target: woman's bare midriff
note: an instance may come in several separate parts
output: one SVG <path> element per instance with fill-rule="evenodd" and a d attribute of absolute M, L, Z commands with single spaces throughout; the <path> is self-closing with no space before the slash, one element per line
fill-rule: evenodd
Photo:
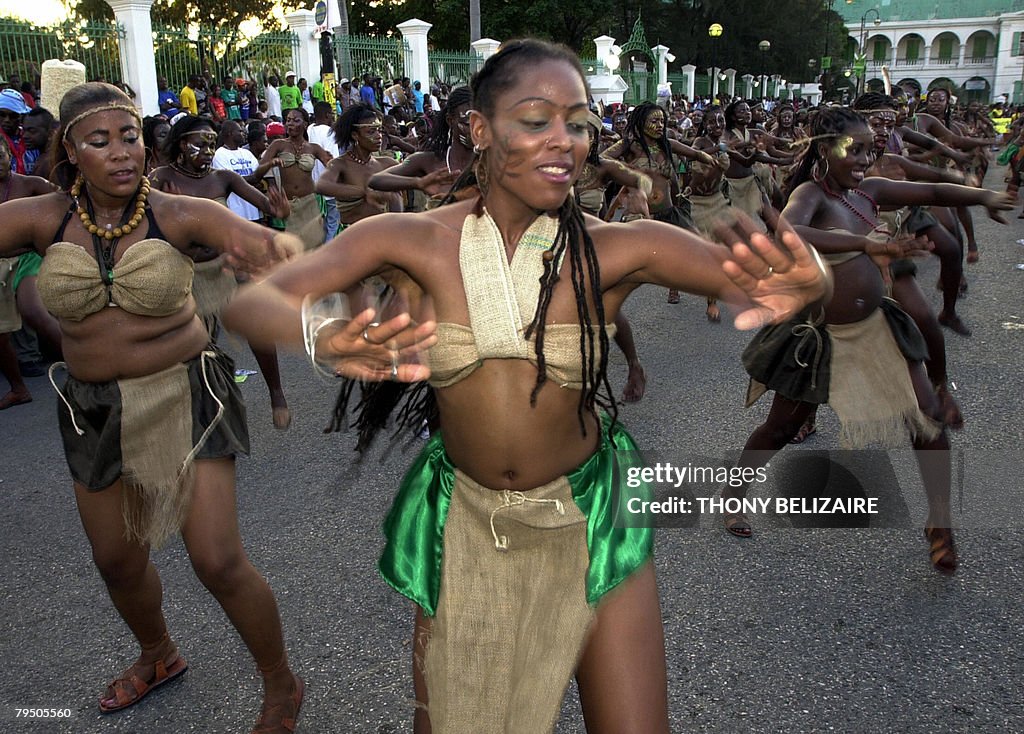
<path fill-rule="evenodd" d="M 87 382 L 98 382 L 149 375 L 196 357 L 209 342 L 208 333 L 195 312 L 194 303 L 191 298 L 178 313 L 164 317 L 150 317 L 131 314 L 118 307 L 108 307 L 77 322 L 62 320 L 63 351 L 68 371 L 76 379 Z"/>
<path fill-rule="evenodd" d="M 560 387 L 551 379 L 542 389 L 534 406 L 530 406 L 530 396 L 535 384 L 537 370 L 529 361 L 518 359 L 488 360 L 470 376 L 452 386 L 437 391 L 437 397 L 443 418 L 441 427 L 447 452 L 453 464 L 479 484 L 497 490 L 528 490 L 545 484 L 572 471 L 587 459 L 598 446 L 600 425 L 592 416 L 586 415 L 587 435 L 583 437 L 577 415 L 580 392 Z"/>
<path fill-rule="evenodd" d="M 834 290 L 832 299 L 824 312 L 826 322 L 834 324 L 854 323 L 863 320 L 879 307 L 885 295 L 885 288 L 878 265 L 866 255 L 861 255 L 844 263 L 833 266 Z"/>

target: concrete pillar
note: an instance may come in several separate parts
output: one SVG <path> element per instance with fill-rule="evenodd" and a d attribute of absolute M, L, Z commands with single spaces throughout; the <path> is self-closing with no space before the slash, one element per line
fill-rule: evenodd
<path fill-rule="evenodd" d="M 931 49 L 931 45 L 926 45 L 924 48 L 924 65 L 927 66 L 930 64 Z"/>
<path fill-rule="evenodd" d="M 687 64 L 682 66 L 682 70 L 686 77 L 686 89 L 681 91 L 686 94 L 687 98 L 691 103 L 694 101 L 695 91 L 695 85 L 696 67 L 692 64 Z"/>
<path fill-rule="evenodd" d="M 431 81 L 429 70 L 428 51 L 428 32 L 432 26 L 429 22 L 414 18 L 397 25 L 410 50 L 405 63 L 405 75 L 414 81 L 420 81 L 425 88 L 429 90 Z"/>
<path fill-rule="evenodd" d="M 484 62 L 491 56 L 495 54 L 500 46 L 500 42 L 490 38 L 482 38 L 470 44 L 475 54 L 479 56 Z M 604 62 L 599 56 L 599 62 Z"/>
<path fill-rule="evenodd" d="M 658 69 L 658 84 L 661 85 L 668 83 L 668 77 L 667 64 L 675 60 L 675 57 L 669 52 L 669 48 L 660 44 L 651 49 L 657 59 Z"/>
<path fill-rule="evenodd" d="M 108 5 L 113 9 L 117 23 L 124 27 L 126 35 L 123 42 L 119 44 L 119 50 L 122 79 L 136 93 L 135 104 L 141 111 L 144 116 L 158 114 L 160 110 L 157 98 L 157 83 L 150 11 L 154 0 L 107 0 Z"/>
<path fill-rule="evenodd" d="M 718 68 L 713 66 L 708 69 L 709 75 L 711 81 L 710 92 L 712 99 L 712 103 L 717 103 L 717 97 L 719 90 Z"/>
<path fill-rule="evenodd" d="M 607 58 L 611 55 L 610 49 L 615 43 L 615 38 L 606 35 L 602 35 L 594 39 L 596 50 L 596 55 L 599 65 L 608 70 L 606 63 Z M 612 74 L 617 70 L 611 69 Z"/>
<path fill-rule="evenodd" d="M 749 99 L 754 97 L 754 90 L 753 85 L 754 77 L 750 74 L 746 74 L 741 77 L 743 83 L 744 97 Z"/>
<path fill-rule="evenodd" d="M 729 69 L 725 69 L 723 73 L 726 75 L 726 82 L 729 96 L 735 96 L 736 70 L 731 68 Z"/>
<path fill-rule="evenodd" d="M 959 57 L 958 66 L 963 67 L 965 60 L 966 51 L 967 45 L 965 43 L 960 45 Z"/>
<path fill-rule="evenodd" d="M 297 53 L 297 68 L 292 69 L 297 73 L 296 83 L 301 78 L 305 78 L 310 86 L 320 78 L 321 57 L 319 50 L 317 27 L 314 12 L 309 10 L 298 10 L 284 15 L 290 31 L 296 33 L 299 43 Z"/>

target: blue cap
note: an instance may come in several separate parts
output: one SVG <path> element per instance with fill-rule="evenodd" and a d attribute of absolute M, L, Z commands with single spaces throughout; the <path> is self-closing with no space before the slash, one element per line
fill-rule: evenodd
<path fill-rule="evenodd" d="M 16 90 L 8 88 L 0 91 L 0 109 L 12 111 L 18 114 L 27 114 L 30 110 L 21 93 Z"/>

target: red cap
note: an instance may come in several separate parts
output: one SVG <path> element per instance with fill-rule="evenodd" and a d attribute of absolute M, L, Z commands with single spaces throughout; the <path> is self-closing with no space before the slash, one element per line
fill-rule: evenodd
<path fill-rule="evenodd" d="M 284 125 L 279 122 L 270 122 L 266 128 L 267 137 L 282 136 L 286 136 L 286 131 Z"/>

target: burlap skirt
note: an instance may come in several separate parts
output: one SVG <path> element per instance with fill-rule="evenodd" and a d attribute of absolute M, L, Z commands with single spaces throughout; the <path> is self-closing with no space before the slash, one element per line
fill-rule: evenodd
<path fill-rule="evenodd" d="M 761 217 L 762 201 L 762 191 L 755 175 L 742 178 L 726 178 L 729 189 L 729 196 L 732 206 L 742 211 L 752 218 L 757 226 L 763 231 L 767 230 Z"/>
<path fill-rule="evenodd" d="M 506 732 L 510 734 L 540 734 L 551 731 L 557 719 L 564 693 L 574 670 L 594 614 L 587 602 L 585 578 L 588 566 L 586 534 L 587 520 L 573 501 L 571 487 L 564 477 L 527 493 L 490 490 L 458 471 L 444 535 L 445 548 L 439 604 L 422 664 L 428 689 L 430 721 L 435 734 L 463 734 L 467 732 Z"/>
<path fill-rule="evenodd" d="M 579 192 L 578 197 L 580 206 L 583 211 L 594 216 L 599 216 L 603 207 L 604 201 L 604 189 L 589 189 Z"/>
<path fill-rule="evenodd" d="M 887 298 L 882 306 L 861 321 L 848 324 L 825 324 L 800 319 L 764 328 L 743 352 L 743 363 L 751 377 L 746 403 L 748 407 L 769 389 L 790 400 L 831 405 L 841 422 L 840 444 L 846 449 L 870 445 L 901 446 L 911 437 L 934 438 L 942 427 L 920 410 L 906 362 L 924 361 L 928 356 L 923 337 L 910 317 Z"/>
<path fill-rule="evenodd" d="M 145 377 L 90 383 L 69 376 L 59 394 L 58 410 L 61 435 L 72 478 L 91 491 L 101 491 L 122 478 L 125 488 L 123 511 L 129 538 L 158 547 L 180 528 L 188 512 L 192 485 L 194 460 L 248 454 L 249 444 L 244 403 L 234 379 L 234 364 L 228 356 L 211 346 L 198 357 Z"/>
<path fill-rule="evenodd" d="M 383 579 L 434 618 L 422 665 L 429 693 L 429 714 L 435 734 L 463 734 L 467 732 L 504 732 L 542 734 L 554 726 L 566 688 L 576 665 L 599 600 L 648 561 L 653 551 L 653 530 L 623 521 L 621 514 L 624 471 L 640 462 L 635 444 L 622 427 L 604 422 L 600 448 L 573 473 L 522 493 L 484 488 L 451 465 L 439 433 L 432 437 L 407 474 L 383 527 L 387 541 L 379 566 Z"/>
<path fill-rule="evenodd" d="M 694 222 L 698 230 L 705 236 L 714 239 L 713 228 L 716 222 L 727 213 L 730 204 L 720 189 L 711 195 L 707 196 L 692 194 L 688 197 L 691 202 L 691 211 Z"/>
<path fill-rule="evenodd" d="M 312 193 L 306 196 L 290 199 L 291 213 L 285 221 L 285 231 L 293 234 L 301 239 L 305 251 L 309 251 L 320 247 L 324 241 L 324 227 L 319 205 L 316 198 L 316 194 Z"/>
<path fill-rule="evenodd" d="M 14 276 L 18 263 L 18 258 L 0 258 L 0 334 L 14 332 L 21 328 L 22 321 L 16 306 L 14 280 Z"/>

